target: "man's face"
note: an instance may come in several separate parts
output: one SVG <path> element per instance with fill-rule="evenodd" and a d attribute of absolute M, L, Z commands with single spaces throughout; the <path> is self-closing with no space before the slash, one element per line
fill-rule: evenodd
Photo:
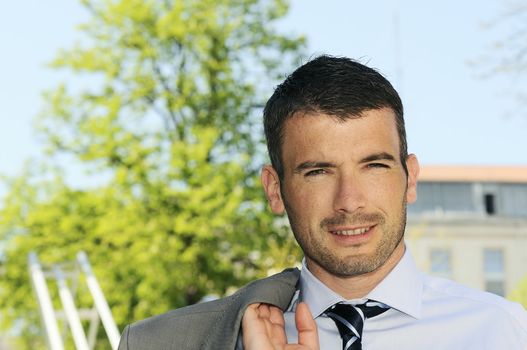
<path fill-rule="evenodd" d="M 341 277 L 351 277 L 375 271 L 390 259 L 399 259 L 404 252 L 403 237 L 406 218 L 406 203 L 415 201 L 415 182 L 418 170 L 417 159 L 411 154 L 407 161 L 409 174 L 407 178 L 399 156 L 399 143 L 394 114 L 390 108 L 365 111 L 360 117 L 347 119 L 343 121 L 324 114 L 313 114 L 294 116 L 285 123 L 282 152 L 284 171 L 280 192 L 280 182 L 273 168 L 264 168 L 262 178 L 272 210 L 276 213 L 286 211 L 294 234 L 304 252 L 308 267 L 317 275 L 317 271 Z"/>

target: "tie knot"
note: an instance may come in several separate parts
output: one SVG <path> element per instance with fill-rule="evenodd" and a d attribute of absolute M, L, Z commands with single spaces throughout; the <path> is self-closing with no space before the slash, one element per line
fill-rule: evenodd
<path fill-rule="evenodd" d="M 374 317 L 388 310 L 383 304 L 368 299 L 364 304 L 354 305 L 339 303 L 332 306 L 325 311 L 325 315 L 331 318 L 335 323 L 343 341 L 343 350 L 361 349 L 361 339 L 364 323 L 366 319 Z"/>
<path fill-rule="evenodd" d="M 367 300 L 365 303 L 361 304 L 355 305 L 356 308 L 358 308 L 363 311 L 363 312 L 366 317 L 367 318 L 371 318 L 381 314 L 385 312 L 389 309 L 386 305 L 376 301 L 372 300 Z"/>

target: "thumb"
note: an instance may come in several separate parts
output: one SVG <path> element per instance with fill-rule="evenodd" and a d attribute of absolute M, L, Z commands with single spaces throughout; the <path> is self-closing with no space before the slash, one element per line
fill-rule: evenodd
<path fill-rule="evenodd" d="M 295 319 L 296 325 L 298 332 L 298 344 L 307 346 L 309 349 L 318 350 L 319 348 L 319 342 L 317 326 L 315 321 L 306 303 L 301 302 L 297 306 L 295 315 Z"/>

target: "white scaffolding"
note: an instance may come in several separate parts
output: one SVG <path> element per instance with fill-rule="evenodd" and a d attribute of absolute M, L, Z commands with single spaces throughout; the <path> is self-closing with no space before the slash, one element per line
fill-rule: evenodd
<path fill-rule="evenodd" d="M 69 327 L 76 350 L 93 350 L 95 345 L 99 323 L 102 322 L 104 328 L 112 349 L 117 350 L 120 336 L 106 299 L 92 270 L 86 254 L 82 252 L 78 252 L 76 261 L 52 265 L 44 268 L 35 253 L 31 252 L 28 257 L 29 263 L 29 270 L 34 292 L 37 298 L 49 349 L 54 350 L 64 350 L 64 339 L 67 333 L 67 327 L 60 333 L 57 319 L 64 319 Z M 95 303 L 91 309 L 77 309 L 74 301 L 76 292 L 80 286 L 79 281 L 81 273 L 85 277 L 87 288 Z M 53 306 L 46 279 L 53 279 L 56 283 L 61 304 L 63 310 L 56 311 Z M 86 336 L 81 320 L 89 320 L 88 336 Z M 72 286 L 69 285 L 70 279 Z"/>

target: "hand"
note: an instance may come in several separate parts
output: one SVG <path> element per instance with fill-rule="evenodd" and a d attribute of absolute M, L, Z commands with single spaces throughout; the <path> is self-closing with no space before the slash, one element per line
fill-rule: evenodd
<path fill-rule="evenodd" d="M 298 344 L 287 344 L 287 340 L 285 330 L 285 322 L 283 316 L 283 312 L 277 307 L 266 304 L 251 304 L 247 309 L 242 320 L 242 335 L 244 350 L 319 350 L 319 342 L 317 328 L 307 304 L 303 303 L 298 303 L 295 315 L 295 321 L 298 332 Z"/>

